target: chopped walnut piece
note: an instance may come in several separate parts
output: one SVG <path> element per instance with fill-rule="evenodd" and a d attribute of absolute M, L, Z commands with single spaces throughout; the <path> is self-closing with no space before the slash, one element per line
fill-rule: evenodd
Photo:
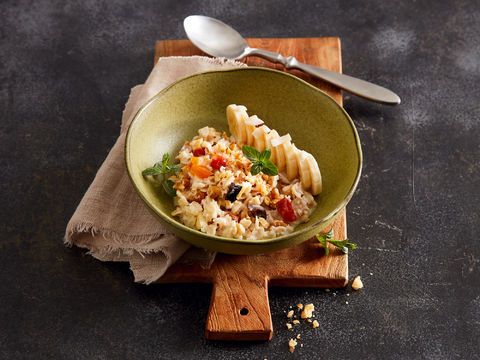
<path fill-rule="evenodd" d="M 352 284 L 352 289 L 356 291 L 363 288 L 363 283 L 360 276 L 356 276 L 353 281 Z"/>
<path fill-rule="evenodd" d="M 216 199 L 220 197 L 222 195 L 222 191 L 220 187 L 213 185 L 208 190 L 208 194 L 212 199 Z"/>
<path fill-rule="evenodd" d="M 302 310 L 304 306 L 302 305 L 304 304 L 301 303 L 297 304 L 297 306 L 298 310 Z"/>
<path fill-rule="evenodd" d="M 314 328 L 318 328 L 319 326 L 319 324 L 317 320 L 314 320 L 312 324 L 313 329 Z"/>
<path fill-rule="evenodd" d="M 290 339 L 288 344 L 289 346 L 289 350 L 292 354 L 295 350 L 295 348 L 297 344 L 297 342 L 294 338 Z"/>
<path fill-rule="evenodd" d="M 288 323 L 286 323 L 287 330 L 288 328 L 289 330 L 292 329 L 292 324 Z"/>
<path fill-rule="evenodd" d="M 301 323 L 300 322 L 299 320 L 298 320 L 293 320 L 292 323 L 296 325 Z"/>
<path fill-rule="evenodd" d="M 311 318 L 314 310 L 314 305 L 312 304 L 306 304 L 301 314 L 301 318 L 304 319 Z"/>
<path fill-rule="evenodd" d="M 284 221 L 280 220 L 274 220 L 273 222 L 273 226 L 287 226 L 287 225 Z"/>
<path fill-rule="evenodd" d="M 264 202 L 266 206 L 269 206 L 271 201 L 269 197 L 268 196 L 264 198 Z"/>
<path fill-rule="evenodd" d="M 292 318 L 294 314 L 294 312 L 295 311 L 291 310 L 287 313 L 287 318 Z"/>
<path fill-rule="evenodd" d="M 273 199 L 278 199 L 280 196 L 279 190 L 277 188 L 273 188 L 270 194 L 270 198 Z"/>

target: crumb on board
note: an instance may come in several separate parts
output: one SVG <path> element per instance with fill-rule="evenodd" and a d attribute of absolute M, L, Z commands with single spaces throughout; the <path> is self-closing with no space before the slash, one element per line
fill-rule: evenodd
<path fill-rule="evenodd" d="M 314 320 L 312 324 L 313 329 L 314 328 L 318 328 L 319 326 L 319 324 L 317 320 Z"/>
<path fill-rule="evenodd" d="M 303 310 L 301 314 L 301 318 L 304 319 L 311 318 L 314 310 L 314 305 L 310 303 L 305 305 Z"/>
<path fill-rule="evenodd" d="M 292 329 L 292 324 L 288 323 L 286 323 L 287 330 L 288 328 L 289 330 Z"/>
<path fill-rule="evenodd" d="M 300 321 L 298 320 L 293 320 L 292 323 L 296 325 L 300 324 Z"/>
<path fill-rule="evenodd" d="M 352 289 L 356 291 L 363 288 L 363 283 L 360 276 L 356 276 L 353 281 L 352 284 Z"/>
<path fill-rule="evenodd" d="M 302 310 L 304 306 L 302 305 L 304 304 L 301 303 L 297 304 L 297 306 L 298 310 Z"/>
<path fill-rule="evenodd" d="M 344 301 L 346 302 L 344 303 L 348 305 L 350 303 L 348 301 Z"/>
<path fill-rule="evenodd" d="M 287 318 L 292 318 L 294 314 L 294 312 L 295 311 L 291 310 L 287 313 Z"/>
<path fill-rule="evenodd" d="M 295 350 L 295 348 L 297 344 L 297 342 L 294 338 L 290 339 L 288 344 L 289 346 L 289 350 L 292 354 Z"/>
<path fill-rule="evenodd" d="M 307 319 L 308 322 L 311 323 L 312 323 L 312 320 L 311 319 Z"/>
<path fill-rule="evenodd" d="M 301 334 L 299 334 L 295 337 L 298 339 L 301 339 Z"/>

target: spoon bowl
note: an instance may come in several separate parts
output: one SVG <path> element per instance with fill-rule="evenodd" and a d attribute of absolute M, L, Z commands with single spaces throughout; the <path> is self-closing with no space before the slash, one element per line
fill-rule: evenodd
<path fill-rule="evenodd" d="M 188 37 L 193 44 L 208 54 L 217 57 L 223 57 L 231 59 L 239 59 L 245 56 L 248 45 L 244 38 L 234 29 L 219 20 L 205 16 L 197 15 L 194 15 L 184 18 L 184 27 Z"/>

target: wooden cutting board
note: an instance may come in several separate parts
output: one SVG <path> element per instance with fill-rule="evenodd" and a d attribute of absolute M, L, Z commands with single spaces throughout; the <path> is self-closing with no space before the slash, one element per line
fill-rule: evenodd
<path fill-rule="evenodd" d="M 330 256 L 324 256 L 324 251 L 314 238 L 300 245 L 272 253 L 253 256 L 245 256 L 218 254 L 211 268 L 207 270 L 195 265 L 174 264 L 160 280 L 161 283 L 209 283 L 213 285 L 211 301 L 206 323 L 205 335 L 207 339 L 218 340 L 268 340 L 272 338 L 273 330 L 268 298 L 268 286 L 333 288 L 345 286 L 348 280 L 348 257 L 339 250 L 331 248 Z M 341 72 L 340 38 L 330 37 L 318 38 L 247 39 L 250 46 L 279 52 L 285 55 L 293 55 L 300 61 L 319 66 L 334 71 Z M 178 56 L 205 55 L 188 40 L 167 40 L 157 42 L 155 48 L 155 62 L 162 56 Z M 301 72 L 294 70 L 290 72 L 324 90 L 342 106 L 342 96 L 340 90 Z M 337 239 L 345 239 L 347 235 L 345 210 L 341 210 L 332 225 Z M 269 67 L 283 70 L 282 66 L 258 58 L 250 57 L 245 60 L 248 65 Z"/>

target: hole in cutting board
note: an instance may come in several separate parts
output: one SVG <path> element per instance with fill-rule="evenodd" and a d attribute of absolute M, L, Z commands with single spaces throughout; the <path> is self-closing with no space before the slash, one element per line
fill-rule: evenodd
<path fill-rule="evenodd" d="M 240 311 L 240 314 L 243 316 L 247 315 L 249 312 L 249 310 L 248 309 L 244 307 L 244 309 L 243 307 Z"/>

